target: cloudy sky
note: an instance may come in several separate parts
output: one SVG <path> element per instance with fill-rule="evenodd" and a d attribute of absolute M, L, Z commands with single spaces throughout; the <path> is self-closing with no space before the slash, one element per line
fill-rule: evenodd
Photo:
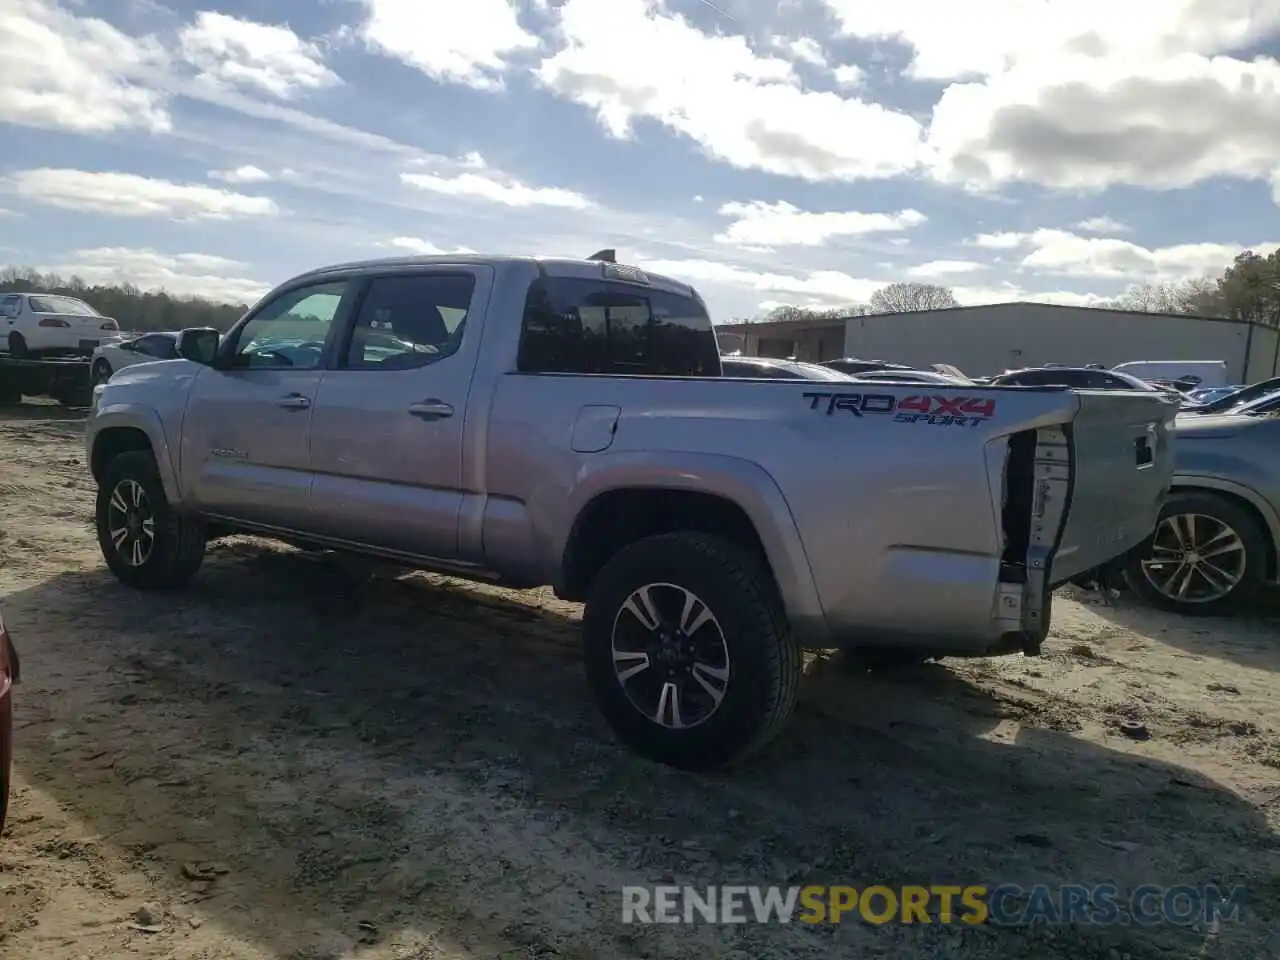
<path fill-rule="evenodd" d="M 863 301 L 884 282 L 918 279 L 952 286 L 963 303 L 1031 298 L 1086 303 L 1133 285 L 1219 272 L 1242 247 L 1267 252 L 1280 241 L 1280 2 L 1255 0 L 414 0 L 169 0 L 2 0 L 0 21 L 0 261 L 243 301 L 295 273 L 324 263 L 404 252 L 491 252 L 585 256 L 600 247 L 698 285 L 719 321 L 774 303 L 833 304 Z"/>

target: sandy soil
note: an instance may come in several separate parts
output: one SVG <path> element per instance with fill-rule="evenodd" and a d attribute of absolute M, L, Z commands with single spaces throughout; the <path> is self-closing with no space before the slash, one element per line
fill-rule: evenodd
<path fill-rule="evenodd" d="M 1195 623 L 1117 602 L 1061 595 L 1045 657 L 960 662 L 871 676 L 834 657 L 813 660 L 795 724 L 764 758 L 731 776 L 699 778 L 648 765 L 617 748 L 589 706 L 576 654 L 576 609 L 543 593 L 501 591 L 419 574 L 355 583 L 337 562 L 242 539 L 218 546 L 191 591 L 166 599 L 126 591 L 105 572 L 90 531 L 93 491 L 80 450 L 81 422 L 55 407 L 29 406 L 0 413 L 0 600 L 22 650 L 25 682 L 18 690 L 17 794 L 9 831 L 0 845 L 0 957 L 21 960 L 168 958 L 175 960 L 453 960 L 457 958 L 706 960 L 858 957 L 1077 960 L 1280 956 L 1280 850 L 1280 621 L 1267 617 Z M 1174 927 L 1011 930 L 941 926 L 636 927 L 619 923 L 622 884 L 669 883 L 1215 883 L 1249 885 L 1255 912 L 1217 932 Z M 1152 738 L 1136 743 L 1117 732 L 1125 713 L 1141 715 Z"/>

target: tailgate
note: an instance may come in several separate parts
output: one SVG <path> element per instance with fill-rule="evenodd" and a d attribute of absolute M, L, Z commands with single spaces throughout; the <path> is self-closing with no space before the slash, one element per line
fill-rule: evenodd
<path fill-rule="evenodd" d="M 1054 586 L 1119 556 L 1143 541 L 1153 531 L 1173 474 L 1173 449 L 1169 427 L 1179 405 L 1158 394 L 1135 391 L 1077 391 L 1079 412 L 1065 433 L 1058 431 L 1058 443 L 1043 435 L 1036 454 L 1036 499 L 1060 483 L 1065 488 L 1069 503 L 1067 521 L 1052 562 L 1050 581 Z M 1073 467 L 1068 476 L 1064 461 L 1069 456 Z"/>

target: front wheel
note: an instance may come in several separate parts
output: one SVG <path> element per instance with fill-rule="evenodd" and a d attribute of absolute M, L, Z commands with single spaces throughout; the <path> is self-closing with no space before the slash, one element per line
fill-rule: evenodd
<path fill-rule="evenodd" d="M 794 708 L 801 675 L 801 656 L 766 568 L 752 554 L 732 542 L 706 534 L 678 533 L 647 537 L 620 550 L 598 575 L 588 597 L 582 624 L 587 678 L 605 720 L 624 743 L 647 758 L 682 769 L 707 770 L 741 760 L 760 748 L 782 727 Z"/>
<path fill-rule="evenodd" d="M 1256 519 L 1238 505 L 1216 494 L 1186 491 L 1173 494 L 1165 504 L 1152 537 L 1126 558 L 1125 579 L 1136 594 L 1157 607 L 1186 615 L 1218 615 L 1238 610 L 1257 594 L 1266 578 L 1266 531 Z"/>
<path fill-rule="evenodd" d="M 94 385 L 99 385 L 107 383 L 113 374 L 113 370 L 106 360 L 100 359 L 94 363 L 92 370 L 92 380 Z"/>
<path fill-rule="evenodd" d="M 187 584 L 199 569 L 205 553 L 206 537 L 202 523 L 176 512 L 168 501 L 152 455 L 148 452 L 136 451 L 121 454 L 107 464 L 97 493 L 96 524 L 99 544 L 107 566 L 120 581 L 131 587 L 146 590 L 174 589 Z"/>

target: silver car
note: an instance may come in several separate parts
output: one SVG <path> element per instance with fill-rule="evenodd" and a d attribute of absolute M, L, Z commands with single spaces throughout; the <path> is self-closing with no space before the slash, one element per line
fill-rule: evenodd
<path fill-rule="evenodd" d="M 1227 415 L 1210 416 L 1185 413 L 1175 419 L 1175 471 L 1171 491 L 1151 540 L 1126 557 L 1125 578 L 1132 590 L 1156 606 L 1189 615 L 1213 615 L 1237 611 L 1277 577 L 1277 546 L 1280 542 L 1280 395 L 1270 395 Z"/>

